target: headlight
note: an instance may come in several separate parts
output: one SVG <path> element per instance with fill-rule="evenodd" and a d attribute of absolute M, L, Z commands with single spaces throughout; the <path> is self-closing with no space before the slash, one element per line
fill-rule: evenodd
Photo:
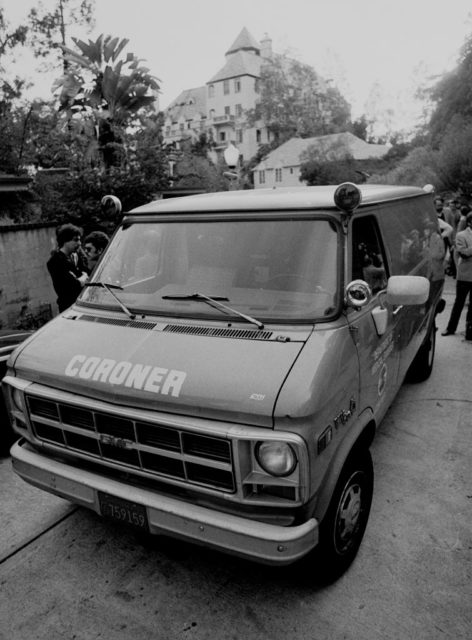
<path fill-rule="evenodd" d="M 291 475 L 297 464 L 297 459 L 294 451 L 290 445 L 284 442 L 278 441 L 266 441 L 257 443 L 255 450 L 256 460 L 263 470 L 271 475 L 279 477 Z"/>
<path fill-rule="evenodd" d="M 23 413 L 24 408 L 23 410 L 22 394 L 20 390 L 16 388 L 14 388 L 12 392 L 12 400 L 14 407 L 14 408 Z"/>

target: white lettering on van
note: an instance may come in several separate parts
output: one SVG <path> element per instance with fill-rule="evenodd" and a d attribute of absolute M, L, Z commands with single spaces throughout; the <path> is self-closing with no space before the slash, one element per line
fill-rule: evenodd
<path fill-rule="evenodd" d="M 124 384 L 125 381 L 129 372 L 132 367 L 132 363 L 125 361 L 119 361 L 115 366 L 111 372 L 108 381 L 110 384 L 114 384 L 119 385 Z"/>
<path fill-rule="evenodd" d="M 75 355 L 70 361 L 67 366 L 65 370 L 65 374 L 72 377 L 77 375 L 80 369 L 77 365 L 83 363 L 87 356 L 81 355 Z"/>
<path fill-rule="evenodd" d="M 134 364 L 128 361 L 118 361 L 111 359 L 79 354 L 73 356 L 65 368 L 65 375 L 69 377 L 78 377 L 82 379 L 109 383 L 115 385 L 123 385 L 129 388 L 179 397 L 182 387 L 187 375 L 184 371 L 159 367 L 154 367 L 138 363 Z"/>
<path fill-rule="evenodd" d="M 85 379 L 90 379 L 92 376 L 96 368 L 100 361 L 100 358 L 96 357 L 90 357 L 85 360 L 79 372 L 79 377 Z"/>
<path fill-rule="evenodd" d="M 128 387 L 133 387 L 137 389 L 142 389 L 145 381 L 151 369 L 151 365 L 147 365 L 135 364 L 129 374 L 124 385 Z"/>
<path fill-rule="evenodd" d="M 166 395 L 170 392 L 171 396 L 177 397 L 179 396 L 184 381 L 186 377 L 186 373 L 182 371 L 174 370 L 170 370 L 162 386 L 161 393 Z"/>
<path fill-rule="evenodd" d="M 163 378 L 168 372 L 168 370 L 163 368 L 158 367 L 154 367 L 150 373 L 146 381 L 144 388 L 147 391 L 151 391 L 157 393 L 162 389 L 160 384 Z"/>
<path fill-rule="evenodd" d="M 92 380 L 97 381 L 106 382 L 111 371 L 115 365 L 116 361 L 112 359 L 105 358 L 101 360 L 100 364 L 97 367 L 93 375 Z"/>

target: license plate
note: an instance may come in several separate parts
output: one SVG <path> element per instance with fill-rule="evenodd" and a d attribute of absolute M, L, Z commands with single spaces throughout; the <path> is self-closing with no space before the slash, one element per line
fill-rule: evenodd
<path fill-rule="evenodd" d="M 103 493 L 99 491 L 98 495 L 101 514 L 106 517 L 145 531 L 149 531 L 147 513 L 145 507 L 130 501 Z"/>

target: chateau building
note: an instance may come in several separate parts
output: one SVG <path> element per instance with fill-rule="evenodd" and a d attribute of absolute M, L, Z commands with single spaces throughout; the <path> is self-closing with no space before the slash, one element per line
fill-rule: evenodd
<path fill-rule="evenodd" d="M 254 108 L 259 96 L 259 86 L 261 66 L 272 57 L 272 40 L 266 36 L 260 43 L 256 41 L 245 27 L 225 54 L 225 64 L 204 86 L 185 90 L 165 109 L 164 138 L 165 144 L 177 144 L 184 139 L 197 140 L 203 132 L 215 143 L 215 153 L 221 153 L 229 143 L 233 142 L 240 152 L 240 162 L 248 161 L 256 153 L 259 145 L 271 142 L 268 130 L 261 123 L 249 128 L 244 114 L 246 110 Z"/>

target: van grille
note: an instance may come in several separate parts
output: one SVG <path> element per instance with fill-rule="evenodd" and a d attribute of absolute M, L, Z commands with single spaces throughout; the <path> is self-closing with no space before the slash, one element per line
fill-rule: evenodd
<path fill-rule="evenodd" d="M 39 440 L 98 459 L 148 473 L 165 479 L 182 481 L 189 484 L 200 485 L 227 492 L 235 492 L 235 484 L 230 440 L 208 436 L 134 419 L 32 396 L 26 396 L 33 431 Z"/>

